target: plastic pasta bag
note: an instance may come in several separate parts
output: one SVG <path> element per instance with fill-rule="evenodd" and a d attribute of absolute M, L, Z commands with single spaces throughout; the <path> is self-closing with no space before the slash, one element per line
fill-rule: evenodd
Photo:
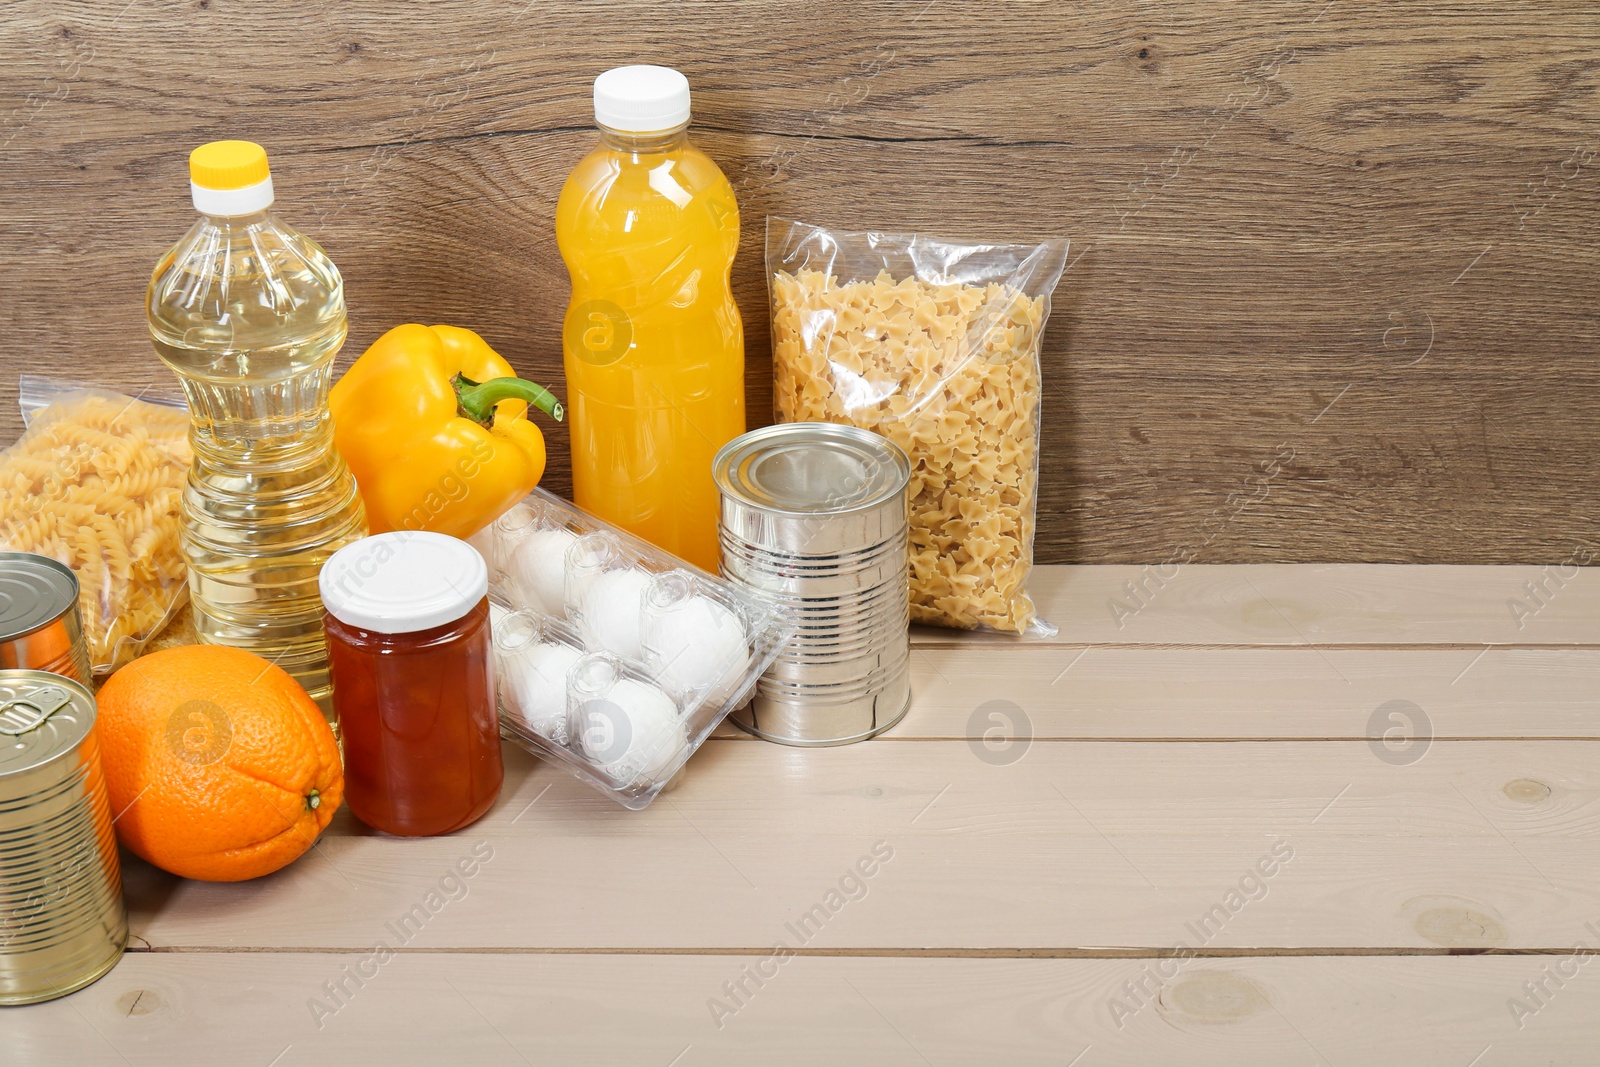
<path fill-rule="evenodd" d="M 916 234 L 838 232 L 773 217 L 767 222 L 766 263 L 771 293 L 776 415 L 780 422 L 823 421 L 850 424 L 880 433 L 904 449 L 910 459 L 910 580 L 912 621 L 968 629 L 1051 634 L 1055 629 L 1038 618 L 1024 584 L 1032 563 L 1036 516 L 1041 393 L 1039 348 L 1053 290 L 1065 266 L 1068 241 L 1051 240 L 1038 244 L 963 244 Z"/>
<path fill-rule="evenodd" d="M 132 659 L 185 602 L 187 571 L 180 549 L 182 493 L 192 457 L 187 438 L 189 419 L 181 400 L 150 402 L 78 383 L 22 376 L 21 407 L 28 428 L 20 439 L 0 455 L 0 548 L 48 555 L 73 569 L 80 584 L 79 605 L 92 667 L 99 677 Z"/>

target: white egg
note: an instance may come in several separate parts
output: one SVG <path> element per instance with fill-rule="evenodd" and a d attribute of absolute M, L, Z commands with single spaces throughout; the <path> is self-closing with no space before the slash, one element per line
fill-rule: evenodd
<path fill-rule="evenodd" d="M 558 618 L 565 616 L 564 601 L 565 561 L 567 549 L 577 537 L 567 529 L 558 527 L 534 532 L 523 539 L 512 549 L 508 567 L 509 595 L 515 607 L 537 611 Z"/>
<path fill-rule="evenodd" d="M 541 642 L 500 653 L 502 699 L 524 724 L 544 737 L 564 743 L 566 738 L 567 698 L 567 673 L 582 654 L 579 650 L 555 642 Z"/>
<path fill-rule="evenodd" d="M 713 689 L 716 684 L 741 671 L 748 662 L 748 637 L 738 616 L 707 596 L 695 595 L 663 609 L 650 621 L 646 641 L 647 661 L 664 687 L 679 694 Z"/>
<path fill-rule="evenodd" d="M 650 574 L 637 567 L 604 571 L 596 576 L 584 594 L 581 607 L 582 627 L 594 650 L 604 649 L 622 657 L 638 660 L 641 656 L 641 618 L 644 592 L 651 579 Z"/>
<path fill-rule="evenodd" d="M 674 703 L 660 688 L 628 678 L 619 679 L 604 696 L 587 702 L 580 715 L 578 744 L 594 766 L 621 787 L 641 777 L 657 781 L 679 760 L 687 746 L 686 730 Z"/>

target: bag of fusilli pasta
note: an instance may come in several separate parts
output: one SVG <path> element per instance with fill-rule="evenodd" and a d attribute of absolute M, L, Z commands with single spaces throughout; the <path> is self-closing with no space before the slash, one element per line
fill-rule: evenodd
<path fill-rule="evenodd" d="M 27 428 L 19 440 L 0 454 L 0 548 L 45 554 L 72 568 L 80 584 L 80 610 L 94 674 L 102 676 L 131 659 L 164 627 L 186 600 L 186 569 L 180 550 L 181 498 L 191 458 L 187 435 L 190 420 L 181 400 L 148 401 L 86 385 L 23 375 L 20 385 L 21 405 Z"/>
<path fill-rule="evenodd" d="M 884 435 L 904 449 L 910 460 L 910 578 L 912 621 L 960 628 L 1050 634 L 1055 629 L 1038 618 L 1024 584 L 1032 563 L 1036 519 L 1040 423 L 1040 342 L 1054 288 L 1065 266 L 1066 240 L 1050 240 L 1037 244 L 963 244 L 916 234 L 839 232 L 772 217 L 768 220 L 766 259 L 771 298 L 775 404 L 778 421 L 823 421 L 852 424 Z"/>

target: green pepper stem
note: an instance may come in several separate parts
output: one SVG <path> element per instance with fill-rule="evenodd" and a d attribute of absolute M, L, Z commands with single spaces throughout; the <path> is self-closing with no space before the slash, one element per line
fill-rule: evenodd
<path fill-rule="evenodd" d="M 458 373 L 451 379 L 458 401 L 458 414 L 488 428 L 492 427 L 494 410 L 497 403 L 507 399 L 520 399 L 540 409 L 557 421 L 564 418 L 564 407 L 555 395 L 541 385 L 515 377 L 501 377 L 478 383 Z"/>

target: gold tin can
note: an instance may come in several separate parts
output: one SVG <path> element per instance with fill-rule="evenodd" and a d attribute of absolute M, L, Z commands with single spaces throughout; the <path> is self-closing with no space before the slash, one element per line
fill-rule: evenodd
<path fill-rule="evenodd" d="M 92 684 L 91 666 L 83 633 L 79 605 L 79 582 L 71 569 L 53 559 L 31 552 L 0 552 L 0 668 L 20 668 L 47 671 L 74 679 L 87 686 Z"/>
<path fill-rule="evenodd" d="M 118 856 L 94 728 L 96 706 L 87 688 L 73 680 L 38 670 L 0 669 L 0 1005 L 34 1003 L 66 995 L 102 977 L 120 959 L 128 940 Z"/>

